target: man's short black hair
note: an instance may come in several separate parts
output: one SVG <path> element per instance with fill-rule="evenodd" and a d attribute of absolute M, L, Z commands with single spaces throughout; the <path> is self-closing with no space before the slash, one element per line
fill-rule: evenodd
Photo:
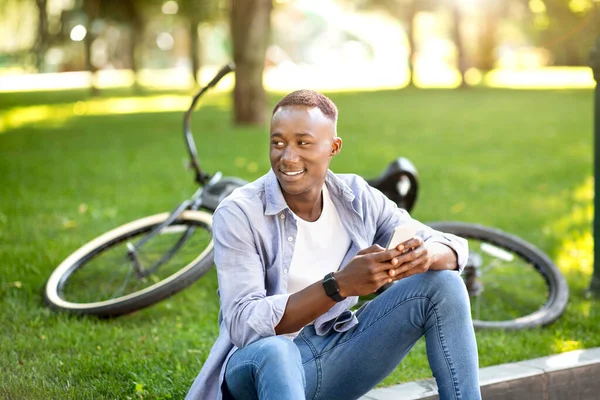
<path fill-rule="evenodd" d="M 320 93 L 311 90 L 301 89 L 290 93 L 280 100 L 275 106 L 273 110 L 273 116 L 279 108 L 287 106 L 302 106 L 315 107 L 319 108 L 326 117 L 335 123 L 337 122 L 338 110 L 334 103 L 327 97 Z"/>

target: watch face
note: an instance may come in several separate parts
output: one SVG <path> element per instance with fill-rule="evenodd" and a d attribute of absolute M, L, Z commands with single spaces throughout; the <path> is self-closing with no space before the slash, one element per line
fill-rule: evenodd
<path fill-rule="evenodd" d="M 333 299 L 338 302 L 344 299 L 339 295 L 339 287 L 332 272 L 324 278 L 323 282 L 323 286 L 325 291 L 327 295 Z"/>

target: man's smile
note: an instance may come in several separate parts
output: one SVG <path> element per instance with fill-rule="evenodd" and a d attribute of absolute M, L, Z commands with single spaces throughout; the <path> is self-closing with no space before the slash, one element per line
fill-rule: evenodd
<path fill-rule="evenodd" d="M 296 176 L 301 174 L 306 171 L 303 168 L 302 170 L 294 171 L 286 171 L 280 170 L 284 175 L 291 176 Z"/>
<path fill-rule="evenodd" d="M 293 171 L 289 170 L 284 170 L 286 171 L 279 169 L 280 175 L 280 179 L 285 182 L 292 183 L 296 182 L 301 180 L 304 175 L 306 171 L 305 169 L 297 170 Z"/>

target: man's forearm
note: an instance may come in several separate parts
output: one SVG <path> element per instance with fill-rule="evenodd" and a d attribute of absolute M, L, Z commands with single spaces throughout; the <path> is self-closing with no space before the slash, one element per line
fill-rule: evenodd
<path fill-rule="evenodd" d="M 326 312 L 337 303 L 326 294 L 322 285 L 321 280 L 300 291 L 291 295 L 288 300 L 283 316 L 279 323 L 275 328 L 275 331 L 278 335 L 296 332 Z"/>
<path fill-rule="evenodd" d="M 427 244 L 429 251 L 432 252 L 433 259 L 433 263 L 429 267 L 430 270 L 454 270 L 458 269 L 458 263 L 457 256 L 453 249 L 446 245 L 438 242 L 433 242 Z"/>

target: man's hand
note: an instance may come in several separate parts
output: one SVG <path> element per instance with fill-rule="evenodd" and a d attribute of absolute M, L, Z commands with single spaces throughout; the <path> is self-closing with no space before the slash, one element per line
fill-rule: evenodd
<path fill-rule="evenodd" d="M 457 258 L 455 252 L 449 247 L 438 242 L 426 243 L 418 236 L 403 243 L 402 246 L 408 250 L 398 258 L 398 265 L 388 271 L 388 274 L 394 281 L 431 270 L 452 270 L 457 268 Z"/>
<path fill-rule="evenodd" d="M 408 250 L 396 259 L 398 259 L 398 263 L 395 267 L 388 270 L 388 274 L 394 281 L 417 274 L 427 272 L 435 261 L 433 252 L 430 251 L 429 246 L 426 245 L 421 237 L 415 237 L 407 241 L 400 245 Z"/>
<path fill-rule="evenodd" d="M 401 255 L 404 248 L 403 243 L 393 249 L 386 250 L 376 244 L 358 252 L 356 256 L 341 270 L 334 274 L 340 288 L 340 295 L 344 297 L 353 296 L 361 296 L 373 293 L 386 283 L 392 282 L 393 278 L 388 271 L 400 266 L 399 261 Z"/>
<path fill-rule="evenodd" d="M 400 244 L 394 249 L 386 250 L 376 244 L 358 252 L 356 256 L 341 270 L 334 274 L 340 288 L 340 295 L 344 297 L 368 295 L 375 292 L 385 284 L 417 274 L 427 272 L 428 270 L 457 269 L 457 260 L 455 252 L 444 244 L 435 242 L 426 244 L 421 237 L 415 237 L 405 242 Z"/>

